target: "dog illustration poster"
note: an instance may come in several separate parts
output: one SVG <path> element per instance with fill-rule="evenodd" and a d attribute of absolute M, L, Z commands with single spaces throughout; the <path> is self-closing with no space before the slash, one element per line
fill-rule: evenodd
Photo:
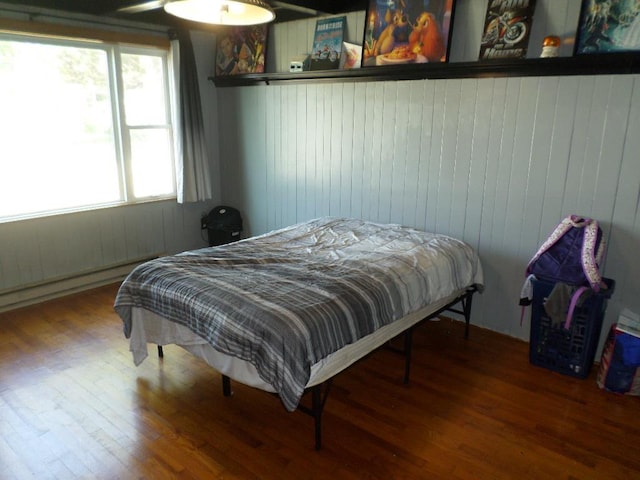
<path fill-rule="evenodd" d="M 535 5 L 535 0 L 490 0 L 488 4 L 481 44 L 479 59 L 483 60 L 513 58 L 525 58 L 527 50 Z"/>
<path fill-rule="evenodd" d="M 320 70 L 335 69 L 339 68 L 346 21 L 346 16 L 340 17 L 332 17 L 322 18 L 317 20 L 311 56 L 310 57 L 310 70 Z"/>
<path fill-rule="evenodd" d="M 362 60 L 363 66 L 402 64 L 411 63 L 444 62 L 448 60 L 451 26 L 455 4 L 455 0 L 370 0 L 366 16 Z"/>
<path fill-rule="evenodd" d="M 640 51 L 640 0 L 583 0 L 582 5 L 575 48 L 575 54 L 586 54 L 609 53 L 627 51 Z"/>

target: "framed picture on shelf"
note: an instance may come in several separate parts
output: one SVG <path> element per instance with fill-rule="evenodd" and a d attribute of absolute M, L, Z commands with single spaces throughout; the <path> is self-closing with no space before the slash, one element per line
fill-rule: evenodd
<path fill-rule="evenodd" d="M 342 69 L 349 69 L 360 68 L 361 64 L 362 56 L 362 45 L 359 45 L 347 42 L 343 42 L 339 68 Z"/>
<path fill-rule="evenodd" d="M 606 0 L 583 0 L 580 13 L 575 45 L 575 54 L 588 54 L 609 53 L 631 51 L 640 52 L 640 2 L 636 0 L 620 0 L 613 2 Z"/>
<path fill-rule="evenodd" d="M 448 61 L 453 15 L 455 7 L 455 0 L 369 0 L 365 23 L 362 59 L 362 66 L 388 65 L 414 63 L 443 62 Z"/>
<path fill-rule="evenodd" d="M 481 41 L 479 60 L 499 60 L 515 58 L 526 58 L 527 51 L 535 6 L 535 0 L 523 0 L 515 2 L 510 0 L 490 0 L 488 4 Z"/>
<path fill-rule="evenodd" d="M 226 27 L 217 35 L 215 70 L 215 76 L 221 76 L 254 73 L 261 73 L 265 71 L 265 59 L 268 28 L 265 24 L 260 25 L 233 27 Z"/>
<path fill-rule="evenodd" d="M 328 17 L 317 19 L 312 49 L 309 62 L 309 66 L 310 70 L 326 70 L 339 68 L 346 23 L 346 16 L 339 17 Z"/>

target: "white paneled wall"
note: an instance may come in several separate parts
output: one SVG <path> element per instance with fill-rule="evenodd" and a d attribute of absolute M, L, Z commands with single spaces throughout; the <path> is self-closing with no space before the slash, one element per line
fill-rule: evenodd
<path fill-rule="evenodd" d="M 181 206 L 172 201 L 165 201 L 79 213 L 53 216 L 45 218 L 0 224 L 0 310 L 37 300 L 42 296 L 48 298 L 69 290 L 83 290 L 82 282 L 86 282 L 88 287 L 116 279 L 126 273 L 125 265 L 134 263 L 142 259 L 204 246 L 206 242 L 200 231 L 200 215 L 206 206 L 202 204 Z"/>
<path fill-rule="evenodd" d="M 219 114 L 226 119 L 220 126 L 223 198 L 243 210 L 250 233 L 255 234 L 321 215 L 345 215 L 385 222 L 396 222 L 462 238 L 479 250 L 485 267 L 486 291 L 475 300 L 473 322 L 519 338 L 528 338 L 529 321 L 520 326 L 519 296 L 527 261 L 564 215 L 576 213 L 600 219 L 610 245 L 604 274 L 617 280 L 618 286 L 605 319 L 609 325 L 623 306 L 640 313 L 640 262 L 636 253 L 640 243 L 640 218 L 638 212 L 640 193 L 640 76 L 634 75 L 502 78 L 256 86 L 218 89 Z M 580 2 L 540 2 L 535 21 L 575 30 Z M 305 25 L 284 29 L 277 35 L 288 35 L 287 44 L 300 45 L 312 34 Z M 460 2 L 455 18 L 470 21 L 477 11 L 483 12 L 487 2 Z M 478 50 L 469 42 L 453 36 L 458 60 Z M 285 48 L 276 50 L 285 57 L 292 53 Z M 536 27 L 540 38 L 546 28 Z"/>

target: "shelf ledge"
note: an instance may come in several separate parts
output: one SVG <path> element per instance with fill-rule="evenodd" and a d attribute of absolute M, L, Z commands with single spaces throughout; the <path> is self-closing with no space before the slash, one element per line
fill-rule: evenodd
<path fill-rule="evenodd" d="M 298 73 L 267 73 L 209 77 L 217 87 L 230 87 L 284 83 L 356 82 L 361 81 L 391 81 L 425 79 L 438 79 L 539 76 L 595 75 L 612 74 L 632 74 L 640 72 L 640 53 L 631 52 L 607 54 L 585 55 L 570 57 L 523 59 L 504 61 L 461 62 L 394 65 L 387 66 L 367 67 L 348 70 L 307 71 Z"/>

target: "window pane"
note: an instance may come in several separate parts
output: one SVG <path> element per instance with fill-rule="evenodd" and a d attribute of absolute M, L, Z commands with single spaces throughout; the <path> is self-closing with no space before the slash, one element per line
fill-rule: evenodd
<path fill-rule="evenodd" d="M 30 216 L 132 202 L 147 197 L 166 197 L 175 195 L 171 116 L 167 99 L 170 95 L 167 83 L 167 51 L 152 48 L 120 46 L 62 39 L 10 35 L 0 32 L 0 192 L 0 221 L 13 217 Z"/>
<path fill-rule="evenodd" d="M 0 117 L 0 130 L 2 137 L 0 144 L 0 216 L 5 216 L 68 208 L 115 201 L 121 199 L 109 82 L 107 55 L 104 50 L 66 46 L 0 40 L 0 103 L 2 110 Z"/>
<path fill-rule="evenodd" d="M 123 54 L 121 58 L 124 89 L 126 122 L 128 126 L 151 125 L 163 125 L 167 123 L 165 99 L 165 90 L 162 59 L 160 57 L 143 55 Z"/>
<path fill-rule="evenodd" d="M 138 198 L 149 196 L 167 195 L 174 192 L 173 169 L 171 150 L 170 137 L 168 129 L 137 129 L 131 130 L 131 158 L 134 196 Z"/>

